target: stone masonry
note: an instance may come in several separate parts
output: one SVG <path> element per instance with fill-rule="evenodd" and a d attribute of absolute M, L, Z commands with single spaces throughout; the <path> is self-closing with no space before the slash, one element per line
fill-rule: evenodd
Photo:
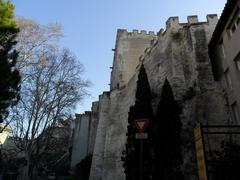
<path fill-rule="evenodd" d="M 74 129 L 73 127 L 72 147 L 71 164 L 71 168 L 73 168 L 82 160 L 88 155 L 93 154 L 93 152 L 97 130 L 98 124 L 98 102 L 93 102 L 91 111 L 85 111 L 85 113 L 81 114 L 75 114 L 76 118 L 73 124 Z"/>
<path fill-rule="evenodd" d="M 140 63 L 144 63 L 147 72 L 152 94 L 152 106 L 155 111 L 164 81 L 167 77 L 172 87 L 175 98 L 182 108 L 181 120 L 183 124 L 182 133 L 183 144 L 182 153 L 184 160 L 182 168 L 185 180 L 198 180 L 196 159 L 193 130 L 197 123 L 210 124 L 222 124 L 227 122 L 229 116 L 223 92 L 219 84 L 213 80 L 210 61 L 208 55 L 208 43 L 218 20 L 216 15 L 207 15 L 207 22 L 198 22 L 197 16 L 188 16 L 188 23 L 179 23 L 178 17 L 170 17 L 167 21 L 165 30 L 161 29 L 156 36 L 153 32 L 138 31 L 128 32 L 122 29 L 118 30 L 113 64 L 111 78 L 110 91 L 100 95 L 95 112 L 95 126 L 96 134 L 93 133 L 95 138 L 95 142 L 91 141 L 94 146 L 93 153 L 93 158 L 90 176 L 90 180 L 125 180 L 124 172 L 121 160 L 122 152 L 125 147 L 128 114 L 130 106 L 134 104 L 135 100 L 136 84 Z"/>

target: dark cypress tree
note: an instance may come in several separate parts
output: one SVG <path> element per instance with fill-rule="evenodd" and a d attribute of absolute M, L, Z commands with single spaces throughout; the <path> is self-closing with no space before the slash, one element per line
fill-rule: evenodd
<path fill-rule="evenodd" d="M 151 102 L 151 93 L 149 84 L 147 76 L 145 69 L 142 64 L 140 70 L 138 77 L 136 95 L 135 105 L 130 108 L 128 120 L 127 140 L 126 145 L 126 149 L 123 153 L 122 159 L 125 172 L 126 176 L 126 180 L 140 180 L 140 172 L 143 180 L 147 180 L 152 179 L 151 172 L 151 152 L 150 148 L 151 136 L 152 122 L 153 116 Z M 148 133 L 148 139 L 141 140 L 135 139 L 135 135 L 138 131 L 134 124 L 134 120 L 139 119 L 143 119 L 145 118 L 149 119 L 149 123 L 145 130 L 146 133 Z M 142 174 L 140 171 L 140 140 L 143 144 L 143 169 Z"/>
<path fill-rule="evenodd" d="M 172 89 L 167 79 L 166 79 L 163 86 L 161 94 L 160 101 L 158 107 L 154 127 L 154 133 L 153 137 L 154 141 L 154 168 L 153 177 L 154 179 L 169 180 L 181 180 L 181 172 L 180 167 L 182 163 L 181 147 L 182 143 L 180 135 L 182 125 L 179 117 L 180 109 L 175 100 L 173 94 Z"/>
<path fill-rule="evenodd" d="M 19 88 L 20 78 L 19 71 L 15 67 L 18 56 L 18 52 L 12 49 L 16 43 L 15 39 L 18 32 L 19 31 L 16 25 L 14 18 L 14 12 L 13 14 L 14 6 L 10 2 L 6 2 L 2 0 L 0 0 L 0 122 L 3 122 L 4 118 L 8 117 L 9 111 L 9 107 L 15 106 L 19 99 Z"/>

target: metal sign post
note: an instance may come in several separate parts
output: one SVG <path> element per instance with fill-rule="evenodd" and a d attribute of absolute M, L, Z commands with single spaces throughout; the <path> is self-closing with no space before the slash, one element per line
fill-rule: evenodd
<path fill-rule="evenodd" d="M 135 136 L 136 139 L 139 139 L 140 151 L 140 157 L 139 168 L 139 172 L 140 180 L 143 180 L 143 140 L 148 138 L 148 134 L 143 132 L 145 131 L 145 129 L 147 126 L 149 122 L 149 119 L 138 119 L 134 120 L 135 127 L 138 129 L 139 133 L 136 133 Z"/>
<path fill-rule="evenodd" d="M 140 180 L 143 180 L 143 139 L 140 139 Z"/>

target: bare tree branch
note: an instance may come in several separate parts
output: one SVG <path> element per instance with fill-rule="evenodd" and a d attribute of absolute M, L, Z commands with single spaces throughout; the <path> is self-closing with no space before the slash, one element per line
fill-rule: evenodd
<path fill-rule="evenodd" d="M 21 98 L 17 106 L 11 111 L 15 120 L 10 123 L 14 130 L 13 134 L 18 140 L 18 147 L 23 150 L 29 166 L 34 163 L 32 157 L 40 157 L 43 152 L 42 149 L 51 148 L 52 144 L 52 138 L 50 129 L 57 126 L 59 120 L 69 117 L 77 103 L 83 99 L 88 94 L 87 92 L 90 82 L 83 79 L 82 76 L 84 70 L 83 66 L 71 52 L 68 49 L 58 50 L 57 45 L 53 43 L 62 37 L 60 26 L 56 24 L 46 26 L 42 26 L 31 20 L 21 18 L 17 20 L 20 30 L 18 39 L 19 43 L 16 48 L 20 51 L 20 56 L 18 66 L 22 75 L 21 94 Z M 45 146 L 42 147 L 43 141 Z"/>

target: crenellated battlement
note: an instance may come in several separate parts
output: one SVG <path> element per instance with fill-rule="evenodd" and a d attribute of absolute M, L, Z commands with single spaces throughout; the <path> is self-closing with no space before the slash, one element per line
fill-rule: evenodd
<path fill-rule="evenodd" d="M 169 29 L 174 28 L 178 29 L 184 26 L 189 26 L 197 24 L 208 23 L 211 27 L 211 25 L 215 26 L 218 20 L 217 14 L 208 14 L 206 17 L 206 21 L 202 21 L 202 22 L 198 20 L 198 16 L 197 15 L 193 15 L 187 16 L 187 22 L 181 23 L 179 22 L 179 18 L 178 16 L 170 17 L 168 19 L 165 24 L 166 24 L 166 29 L 161 28 L 159 32 L 157 33 L 153 32 L 155 31 L 150 31 L 133 29 L 132 31 L 128 31 L 127 29 L 118 29 L 118 35 L 142 35 L 157 36 L 164 35 L 165 31 Z"/>
<path fill-rule="evenodd" d="M 151 31 L 133 29 L 132 31 L 128 31 L 125 29 L 118 29 L 117 32 L 117 37 L 115 47 L 113 50 L 114 52 L 114 58 L 111 75 L 110 90 L 112 90 L 120 88 L 124 86 L 131 78 L 135 72 L 135 69 L 139 62 L 139 57 L 143 54 L 145 49 L 150 46 L 153 39 L 157 39 L 157 35 L 155 32 Z"/>
<path fill-rule="evenodd" d="M 118 29 L 117 34 L 116 47 L 113 49 L 114 53 L 114 61 L 112 69 L 110 88 L 112 90 L 121 87 L 126 84 L 135 72 L 137 67 L 138 63 L 150 55 L 152 51 L 156 48 L 158 43 L 164 43 L 167 39 L 172 38 L 172 35 L 178 33 L 180 29 L 192 27 L 200 27 L 214 29 L 218 20 L 217 14 L 210 14 L 206 16 L 206 21 L 199 21 L 197 15 L 187 16 L 187 22 L 183 23 L 179 22 L 179 16 L 169 17 L 167 21 L 165 29 L 161 29 L 157 34 L 153 31 L 140 30 L 134 29 L 131 32 L 126 29 Z M 139 59 L 140 55 L 142 57 Z"/>
<path fill-rule="evenodd" d="M 83 111 L 85 112 L 81 114 L 75 113 L 75 117 L 78 118 L 80 118 L 86 116 L 90 116 L 91 115 L 91 111 Z"/>
<path fill-rule="evenodd" d="M 184 143 L 182 147 L 183 153 L 184 163 L 181 167 L 185 180 L 199 180 L 197 172 L 197 161 L 196 163 L 194 144 L 192 130 L 199 121 L 202 123 L 210 122 L 218 124 L 228 119 L 228 112 L 225 105 L 225 98 L 221 89 L 215 91 L 211 69 L 211 65 L 208 54 L 208 44 L 218 20 L 217 15 L 209 14 L 204 21 L 199 21 L 198 16 L 196 15 L 187 16 L 185 23 L 179 22 L 179 17 L 170 17 L 166 22 L 166 27 L 159 30 L 157 34 L 152 31 L 140 30 L 133 29 L 131 32 L 125 29 L 118 29 L 117 32 L 116 44 L 113 50 L 114 56 L 113 64 L 111 70 L 110 91 L 106 91 L 99 95 L 99 101 L 93 103 L 92 112 L 88 118 L 87 113 L 81 117 L 84 121 L 76 126 L 79 130 L 74 132 L 79 132 L 76 137 L 87 137 L 89 142 L 90 145 L 86 146 L 93 155 L 90 176 L 89 180 L 98 179 L 125 179 L 125 174 L 123 173 L 121 156 L 126 144 L 126 136 L 129 111 L 136 100 L 135 96 L 137 88 L 137 80 L 140 67 L 143 62 L 148 77 L 148 81 L 151 88 L 153 110 L 157 109 L 163 85 L 166 78 L 168 79 L 173 91 L 174 97 L 181 107 L 182 111 L 181 121 L 186 132 L 183 137 L 183 141 L 188 143 Z M 79 149 L 83 147 L 83 142 L 81 138 L 77 146 L 73 146 L 73 159 L 79 155 Z M 89 136 L 84 135 L 89 133 Z"/>
<path fill-rule="evenodd" d="M 175 16 L 177 17 L 169 17 L 167 21 L 166 22 L 166 29 L 173 28 L 179 28 L 181 26 L 179 22 L 179 17 Z"/>
<path fill-rule="evenodd" d="M 134 29 L 132 31 L 128 31 L 125 29 L 118 29 L 118 34 L 125 35 L 143 35 L 156 36 L 157 34 L 153 31 L 140 30 Z"/>
<path fill-rule="evenodd" d="M 193 16 L 188 16 L 187 19 L 188 24 L 190 24 L 188 25 L 192 24 L 200 22 L 198 20 L 198 16 L 196 15 L 191 15 Z"/>
<path fill-rule="evenodd" d="M 216 25 L 218 21 L 218 17 L 217 14 L 209 14 L 205 17 L 207 17 L 207 21 L 208 23 L 213 25 L 214 23 L 214 27 Z"/>
<path fill-rule="evenodd" d="M 173 28 L 179 28 L 185 26 L 189 26 L 195 24 L 204 23 L 208 23 L 210 25 L 214 25 L 214 27 L 218 20 L 217 14 L 209 14 L 206 16 L 206 20 L 208 21 L 199 22 L 198 17 L 199 16 L 195 15 L 187 16 L 187 23 L 180 23 L 179 21 L 179 17 L 177 16 L 173 17 L 169 17 L 167 21 L 166 22 L 166 29 Z M 157 34 L 161 34 L 165 31 L 159 30 L 162 31 Z"/>
<path fill-rule="evenodd" d="M 206 21 L 200 21 L 198 20 L 198 16 L 196 15 L 187 16 L 187 22 L 185 23 L 180 23 L 179 21 L 179 17 L 175 16 L 176 17 L 169 17 L 167 21 L 166 22 L 166 29 L 161 28 L 157 34 L 158 38 L 153 39 L 150 44 L 150 46 L 145 49 L 143 54 L 140 56 L 139 60 L 140 62 L 144 61 L 144 59 L 150 55 L 153 50 L 161 40 L 162 44 L 162 42 L 167 38 L 172 36 L 168 33 L 173 33 L 174 30 L 176 34 L 178 30 L 182 28 L 187 27 L 198 25 L 213 27 L 211 28 L 214 29 L 218 21 L 218 18 L 216 14 L 208 14 L 206 17 Z"/>

